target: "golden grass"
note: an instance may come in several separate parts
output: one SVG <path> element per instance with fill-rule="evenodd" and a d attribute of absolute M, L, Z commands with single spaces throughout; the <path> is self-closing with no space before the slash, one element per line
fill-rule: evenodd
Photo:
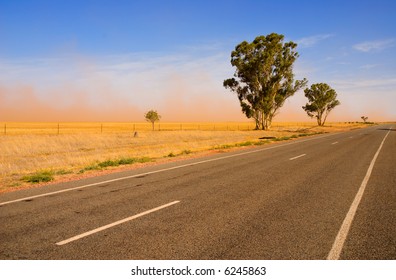
<path fill-rule="evenodd" d="M 344 130 L 363 126 L 363 124 L 332 123 L 322 127 L 318 127 L 313 123 L 274 123 L 271 131 L 254 131 L 252 123 L 196 123 L 168 124 L 162 123 L 156 126 L 157 131 L 152 131 L 150 124 L 142 123 L 61 123 L 58 135 L 58 123 L 7 123 L 6 131 L 0 132 L 0 191 L 26 186 L 27 183 L 20 180 L 25 176 L 43 170 L 52 170 L 60 174 L 66 173 L 77 174 L 83 171 L 88 172 L 89 167 L 104 161 L 125 158 L 138 158 L 147 157 L 156 160 L 169 156 L 194 153 L 211 150 L 217 147 L 229 147 L 237 143 L 253 143 L 258 142 L 260 137 L 288 137 L 305 133 L 315 133 Z M 134 131 L 138 131 L 138 137 L 133 137 Z M 0 124 L 0 128 L 4 128 L 4 123 Z"/>
<path fill-rule="evenodd" d="M 1 123 L 0 121 L 0 135 L 31 135 L 46 134 L 50 135 L 67 134 L 102 134 L 141 131 L 152 131 L 152 127 L 151 123 L 119 123 L 71 122 L 58 123 L 52 122 L 15 122 Z M 246 131 L 254 129 L 254 124 L 249 122 L 230 122 L 226 123 L 156 123 L 154 131 L 176 131 L 180 130 L 217 131 Z M 308 127 L 310 128 L 315 126 L 315 123 L 309 122 L 291 123 L 273 123 L 273 128 L 280 128 L 284 129 L 290 127 L 294 128 L 296 127 L 303 128 Z"/>

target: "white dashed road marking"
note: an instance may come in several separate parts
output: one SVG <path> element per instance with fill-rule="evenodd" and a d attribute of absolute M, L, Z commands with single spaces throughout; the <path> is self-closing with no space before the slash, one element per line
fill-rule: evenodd
<path fill-rule="evenodd" d="M 293 157 L 288 160 L 294 160 L 304 156 L 306 156 L 306 154 L 304 154 L 294 157 Z"/>
<path fill-rule="evenodd" d="M 61 246 L 80 239 L 85 237 L 99 232 L 110 228 L 130 221 L 143 216 L 154 212 L 173 205 L 178 203 L 181 201 L 176 201 L 169 203 L 138 214 L 121 220 L 101 227 L 95 229 L 84 233 L 59 242 L 55 244 Z"/>

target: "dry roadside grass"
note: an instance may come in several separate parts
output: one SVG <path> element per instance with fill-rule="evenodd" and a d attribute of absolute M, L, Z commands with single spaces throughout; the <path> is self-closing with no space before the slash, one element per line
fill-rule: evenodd
<path fill-rule="evenodd" d="M 236 127 L 241 128 L 247 127 L 247 124 L 210 124 L 206 126 L 226 129 L 221 131 L 205 130 L 167 130 L 164 124 L 161 131 L 151 131 L 145 128 L 138 132 L 138 137 L 133 137 L 132 125 L 117 124 L 114 129 L 107 129 L 100 132 L 97 125 L 91 125 L 96 131 L 81 129 L 89 125 L 85 123 L 79 126 L 75 124 L 73 129 L 65 130 L 61 134 L 53 133 L 54 126 L 50 127 L 52 134 L 41 128 L 39 133 L 34 133 L 30 130 L 19 129 L 16 133 L 0 134 L 0 192 L 8 191 L 37 185 L 26 181 L 26 176 L 48 172 L 53 178 L 53 182 L 66 179 L 74 179 L 99 173 L 105 170 L 117 170 L 121 168 L 134 168 L 147 162 L 161 162 L 189 156 L 198 156 L 202 153 L 217 152 L 238 146 L 249 146 L 255 144 L 263 144 L 271 141 L 258 140 L 263 137 L 274 137 L 278 139 L 289 140 L 290 136 L 299 137 L 309 134 L 347 130 L 366 126 L 362 124 L 335 123 L 329 124 L 324 127 L 318 127 L 313 124 L 275 123 L 270 131 L 228 130 Z M 106 163 L 118 162 L 117 166 L 106 166 Z M 205 124 L 195 124 L 195 127 L 203 128 Z M 46 127 L 41 124 L 33 124 L 29 126 Z M 180 124 L 175 124 L 173 129 L 179 128 Z M 136 158 L 139 163 L 131 164 Z M 189 127 L 186 123 L 183 128 Z"/>

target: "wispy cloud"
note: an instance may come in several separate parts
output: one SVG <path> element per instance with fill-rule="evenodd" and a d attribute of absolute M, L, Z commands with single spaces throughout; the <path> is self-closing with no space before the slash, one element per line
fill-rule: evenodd
<path fill-rule="evenodd" d="M 376 90 L 383 89 L 392 89 L 396 87 L 396 78 L 389 78 L 358 79 L 338 80 L 332 81 L 332 85 L 333 84 L 338 88 L 343 90 L 360 89 L 365 89 L 369 90 L 376 89 Z"/>
<path fill-rule="evenodd" d="M 352 47 L 356 50 L 363 52 L 380 51 L 394 46 L 395 44 L 395 39 L 386 39 L 388 40 L 383 40 L 369 41 L 363 42 L 355 45 Z"/>
<path fill-rule="evenodd" d="M 302 38 L 296 41 L 297 43 L 300 47 L 304 47 L 306 48 L 311 47 L 324 40 L 334 36 L 333 34 L 318 34 L 320 35 L 316 35 Z"/>
<path fill-rule="evenodd" d="M 367 64 L 363 65 L 359 68 L 365 70 L 369 70 L 377 67 L 381 65 L 379 64 Z"/>

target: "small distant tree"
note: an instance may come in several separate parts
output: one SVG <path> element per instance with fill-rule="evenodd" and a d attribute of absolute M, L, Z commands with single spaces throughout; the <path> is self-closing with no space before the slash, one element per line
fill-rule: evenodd
<path fill-rule="evenodd" d="M 361 117 L 361 118 L 364 122 L 365 124 L 367 121 L 368 117 L 364 116 Z"/>
<path fill-rule="evenodd" d="M 161 116 L 156 112 L 158 111 L 152 110 L 149 111 L 145 113 L 145 117 L 146 121 L 151 122 L 152 124 L 152 128 L 154 131 L 154 126 L 155 122 L 160 120 L 161 118 Z"/>
<path fill-rule="evenodd" d="M 304 91 L 305 95 L 308 99 L 309 102 L 304 106 L 302 108 L 307 112 L 308 116 L 316 118 L 319 126 L 323 126 L 325 124 L 328 114 L 337 106 L 341 103 L 336 99 L 337 95 L 336 91 L 329 86 L 325 83 L 318 83 L 316 84 L 312 84 L 310 88 L 306 88 Z"/>

